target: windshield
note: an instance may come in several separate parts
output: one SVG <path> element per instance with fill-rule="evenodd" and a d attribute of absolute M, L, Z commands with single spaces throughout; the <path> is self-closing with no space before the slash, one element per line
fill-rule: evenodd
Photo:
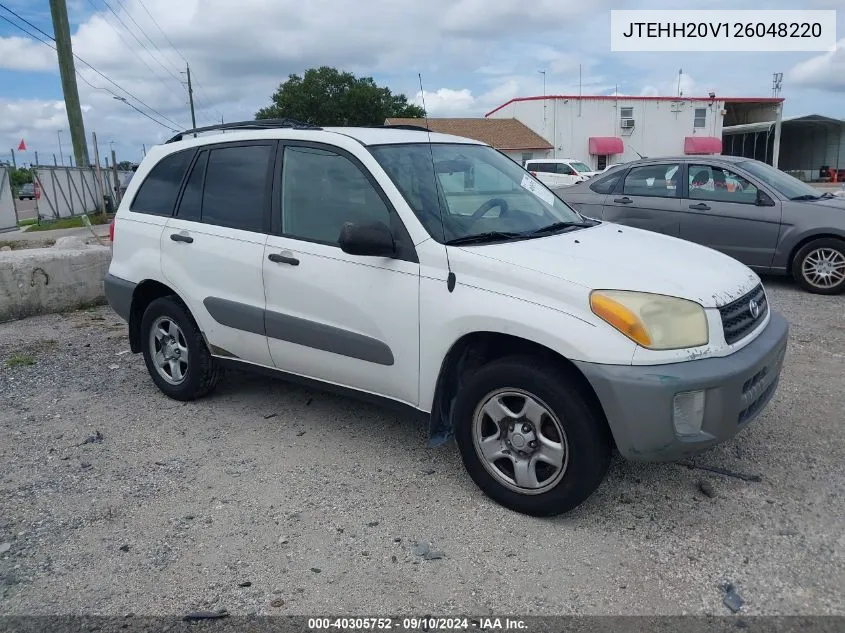
<path fill-rule="evenodd" d="M 438 144 L 416 143 L 373 146 L 370 151 L 385 170 L 431 236 L 441 243 L 487 236 L 492 240 L 526 238 L 528 234 L 547 228 L 566 230 L 561 224 L 586 226 L 591 224 L 557 197 L 513 160 L 488 146 L 464 144 Z"/>
<path fill-rule="evenodd" d="M 587 165 L 582 162 L 575 161 L 568 164 L 579 173 L 584 172 L 590 172 L 591 170 Z"/>
<path fill-rule="evenodd" d="M 789 199 L 804 198 L 816 198 L 820 197 L 820 192 L 812 187 L 794 177 L 767 164 L 759 161 L 748 161 L 740 163 L 740 166 L 749 173 L 772 187 Z"/>

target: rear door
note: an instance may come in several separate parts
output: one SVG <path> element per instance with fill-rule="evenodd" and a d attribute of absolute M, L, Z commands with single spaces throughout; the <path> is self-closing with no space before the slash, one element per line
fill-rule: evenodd
<path fill-rule="evenodd" d="M 764 270 L 770 267 L 777 246 L 781 223 L 781 202 L 763 191 L 762 201 L 758 200 L 758 187 L 748 179 L 736 172 L 718 164 L 702 161 L 689 164 L 686 196 L 684 201 L 681 223 L 681 237 L 722 252 L 755 269 Z"/>
<path fill-rule="evenodd" d="M 618 182 L 610 194 L 605 198 L 602 215 L 604 220 L 678 237 L 680 233 L 681 188 L 677 186 L 684 166 L 678 162 L 663 162 L 632 167 Z"/>
<path fill-rule="evenodd" d="M 609 194 L 615 188 L 625 171 L 619 170 L 613 174 L 601 175 L 593 179 L 589 184 L 583 183 L 571 188 L 565 188 L 555 191 L 556 195 L 575 208 L 585 216 L 599 220 L 603 219 L 603 209 Z"/>
<path fill-rule="evenodd" d="M 276 141 L 251 141 L 245 142 L 218 144 L 202 148 L 198 153 L 182 192 L 175 216 L 168 221 L 161 239 L 162 273 L 187 304 L 207 339 L 214 355 L 238 359 L 266 366 L 273 366 L 264 330 L 265 303 L 262 270 L 264 246 L 269 228 L 269 206 Z"/>

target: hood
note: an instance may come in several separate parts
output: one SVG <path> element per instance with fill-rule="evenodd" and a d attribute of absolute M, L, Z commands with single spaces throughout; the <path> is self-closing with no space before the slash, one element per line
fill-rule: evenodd
<path fill-rule="evenodd" d="M 833 192 L 835 197 L 821 199 L 813 201 L 804 201 L 802 204 L 832 208 L 845 210 L 845 191 L 841 192 Z"/>
<path fill-rule="evenodd" d="M 706 307 L 715 307 L 726 304 L 752 290 L 760 281 L 756 273 L 736 260 L 707 247 L 656 233 L 609 223 L 603 223 L 594 227 L 542 238 L 487 245 L 463 247 L 450 247 L 450 259 L 453 270 L 460 279 L 463 272 L 470 283 L 493 290 L 515 287 L 528 294 L 557 294 L 555 288 L 579 286 L 587 292 L 594 289 L 632 290 L 673 296 L 695 301 Z"/>

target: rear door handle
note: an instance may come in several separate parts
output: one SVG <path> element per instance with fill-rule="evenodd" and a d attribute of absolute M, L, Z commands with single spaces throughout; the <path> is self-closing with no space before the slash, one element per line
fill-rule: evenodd
<path fill-rule="evenodd" d="M 632 203 L 633 201 L 628 197 L 626 196 L 621 198 L 617 198 L 613 200 L 615 203 L 628 204 Z"/>
<path fill-rule="evenodd" d="M 276 263 L 281 263 L 288 264 L 294 266 L 298 266 L 300 261 L 296 258 L 289 256 L 278 254 L 273 253 L 268 256 L 269 260 Z"/>
<path fill-rule="evenodd" d="M 704 211 L 709 210 L 712 208 L 706 204 L 702 203 L 697 203 L 699 204 L 693 204 L 689 205 L 689 208 L 695 210 L 700 210 Z"/>
<path fill-rule="evenodd" d="M 178 242 L 193 243 L 193 238 L 187 235 L 182 234 L 178 233 L 175 233 L 170 235 L 171 240 Z"/>

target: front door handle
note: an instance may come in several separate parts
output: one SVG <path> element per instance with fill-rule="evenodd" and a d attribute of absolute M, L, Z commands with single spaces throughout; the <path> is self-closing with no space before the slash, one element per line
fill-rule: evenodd
<path fill-rule="evenodd" d="M 187 235 L 182 234 L 178 233 L 175 233 L 170 235 L 171 240 L 178 242 L 193 243 L 193 238 Z"/>
<path fill-rule="evenodd" d="M 711 207 L 704 203 L 700 203 L 696 204 L 693 204 L 689 205 L 689 208 L 695 210 L 699 210 L 706 211 L 711 209 Z"/>
<path fill-rule="evenodd" d="M 298 266 L 300 261 L 296 258 L 289 256 L 278 254 L 273 253 L 268 256 L 269 260 L 275 263 L 281 263 L 288 264 L 294 266 Z"/>
<path fill-rule="evenodd" d="M 625 196 L 626 197 L 618 198 L 614 199 L 614 202 L 617 203 L 625 204 L 629 204 L 633 202 L 629 197 Z"/>

